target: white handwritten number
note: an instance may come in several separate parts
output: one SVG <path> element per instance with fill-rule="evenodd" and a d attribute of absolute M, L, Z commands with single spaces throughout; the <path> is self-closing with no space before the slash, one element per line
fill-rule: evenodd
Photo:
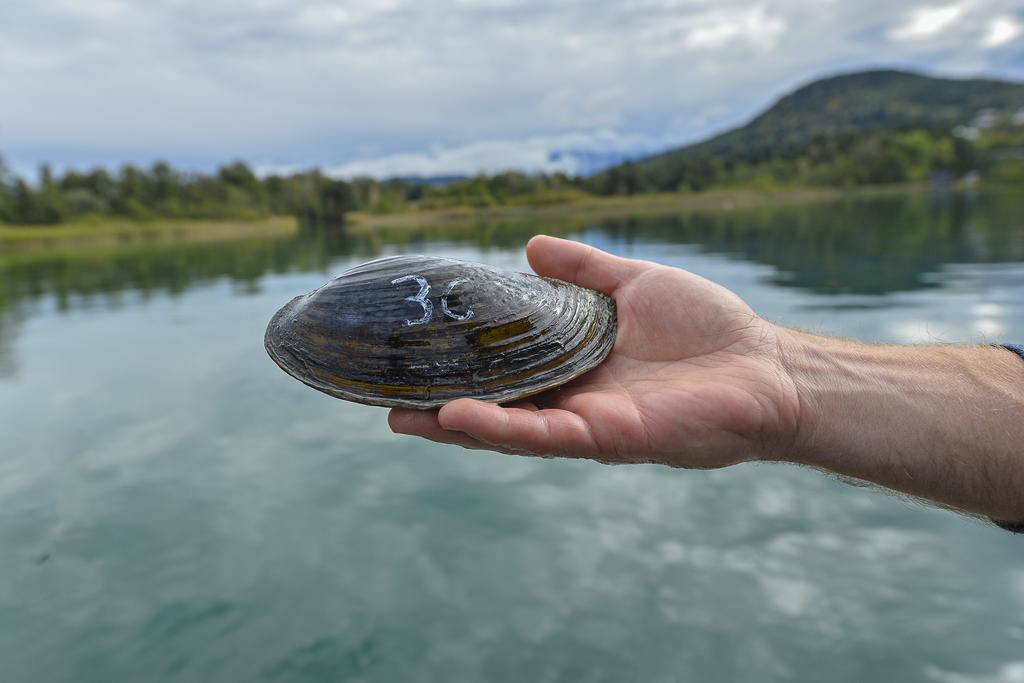
<path fill-rule="evenodd" d="M 444 296 L 441 297 L 441 306 L 445 315 L 457 321 L 464 321 L 473 317 L 474 313 L 472 310 L 467 308 L 466 313 L 460 315 L 452 312 L 448 306 L 447 297 L 452 294 L 453 289 L 458 285 L 468 282 L 468 278 L 459 278 L 449 283 Z"/>
<path fill-rule="evenodd" d="M 415 281 L 421 287 L 415 296 L 407 297 L 403 300 L 419 303 L 423 310 L 423 316 L 415 320 L 407 320 L 403 323 L 407 326 L 417 325 L 428 322 L 431 318 L 433 311 L 433 306 L 427 296 L 431 288 L 424 277 L 413 275 L 405 275 L 390 281 L 393 285 L 411 281 Z M 440 299 L 443 314 L 457 321 L 464 321 L 473 317 L 474 313 L 471 309 L 467 308 L 465 313 L 461 315 L 451 311 L 448 305 L 447 297 L 451 295 L 456 286 L 468 282 L 468 278 L 458 278 L 448 283 L 445 293 Z"/>
<path fill-rule="evenodd" d="M 399 284 L 404 282 L 413 281 L 419 284 L 420 288 L 418 292 L 415 296 L 407 297 L 404 300 L 420 304 L 423 309 L 423 316 L 415 320 L 405 320 L 404 325 L 409 326 L 425 323 L 429 321 L 432 315 L 433 309 L 433 305 L 427 298 L 430 287 L 425 278 L 413 275 L 407 275 L 392 280 L 391 284 Z"/>

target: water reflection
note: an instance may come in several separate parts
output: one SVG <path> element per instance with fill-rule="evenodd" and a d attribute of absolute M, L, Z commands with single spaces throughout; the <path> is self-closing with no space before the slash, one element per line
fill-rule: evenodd
<path fill-rule="evenodd" d="M 0 256 L 0 374 L 13 372 L 10 348 L 19 323 L 31 314 L 32 305 L 49 297 L 60 311 L 99 304 L 117 308 L 128 296 L 144 301 L 158 293 L 178 295 L 195 286 L 228 277 L 240 293 L 257 291 L 263 276 L 294 271 L 328 271 L 338 259 L 355 254 L 371 258 L 389 244 L 414 252 L 418 244 L 442 241 L 485 249 L 519 249 L 536 232 L 563 234 L 585 228 L 624 246 L 641 242 L 697 245 L 703 251 L 772 267 L 769 284 L 827 295 L 848 294 L 874 295 L 944 286 L 934 275 L 947 264 L 991 263 L 1024 261 L 1024 234 L 1017 228 L 1022 220 L 1019 196 L 1006 192 L 938 195 L 916 194 L 728 211 L 610 219 L 571 219 L 552 224 L 516 221 L 378 231 L 371 235 L 350 235 L 342 228 L 304 228 L 294 238 L 246 240 L 228 243 L 148 246 L 49 253 L 13 253 Z M 860 307 L 873 305 L 861 300 L 822 304 Z"/>
<path fill-rule="evenodd" d="M 288 378 L 267 359 L 260 342 L 267 319 L 285 301 L 352 263 L 390 250 L 448 253 L 507 266 L 522 266 L 522 243 L 537 230 L 567 233 L 623 253 L 694 269 L 734 289 L 772 320 L 864 339 L 920 342 L 935 330 L 961 340 L 977 332 L 1024 340 L 1024 265 L 1019 233 L 1024 211 L 1010 199 L 965 196 L 936 202 L 921 197 L 628 220 L 572 219 L 558 225 L 488 224 L 451 230 L 377 231 L 371 238 L 310 229 L 292 239 L 46 255 L 0 254 L 0 349 L 17 348 L 17 375 L 0 379 L 0 650 L 6 680 L 594 680 L 816 680 L 825 669 L 833 681 L 930 681 L 1013 674 L 1024 642 L 1024 571 L 1019 544 L 1002 532 L 942 511 L 919 508 L 794 467 L 744 466 L 713 472 L 607 467 L 580 461 L 544 461 L 475 453 L 391 435 L 383 410 L 333 400 Z"/>
<path fill-rule="evenodd" d="M 159 292 L 175 295 L 183 293 L 191 287 L 227 277 L 242 288 L 256 286 L 264 275 L 295 270 L 308 271 L 325 269 L 337 255 L 351 252 L 353 245 L 341 229 L 323 230 L 303 229 L 297 237 L 284 239 L 258 239 L 209 244 L 162 244 L 116 249 L 102 249 L 52 254 L 45 252 L 12 253 L 0 259 L 0 308 L 13 308 L 50 294 L 61 311 L 89 305 L 101 298 L 115 306 L 124 293 L 131 292 L 145 299 Z"/>

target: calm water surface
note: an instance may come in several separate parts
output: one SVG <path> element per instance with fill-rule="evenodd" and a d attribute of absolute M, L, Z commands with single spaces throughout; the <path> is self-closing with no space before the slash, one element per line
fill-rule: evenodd
<path fill-rule="evenodd" d="M 295 239 L 216 245 L 135 248 L 54 256 L 0 253 L 0 678 L 5 681 L 865 681 L 1024 681 L 1024 540 L 973 521 L 787 466 L 746 465 L 712 473 L 524 459 L 441 446 L 389 433 L 385 411 L 336 401 L 289 379 L 266 357 L 261 344 L 266 320 L 287 299 L 372 256 L 406 252 L 442 254 L 526 269 L 522 246 L 535 227 L 486 225 L 450 233 L 427 231 L 362 240 L 312 230 Z M 617 253 L 684 267 L 729 286 L 770 319 L 819 331 L 894 342 L 1024 340 L 1024 201 L 1020 196 L 980 195 L 865 200 L 753 212 L 592 222 L 568 235 Z"/>

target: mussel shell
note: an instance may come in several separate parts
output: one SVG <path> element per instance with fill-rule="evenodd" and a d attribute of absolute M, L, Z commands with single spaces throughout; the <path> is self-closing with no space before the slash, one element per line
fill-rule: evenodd
<path fill-rule="evenodd" d="M 276 364 L 309 386 L 336 397 L 370 405 L 432 409 L 456 398 L 469 397 L 501 403 L 536 394 L 565 383 L 598 365 L 612 349 L 616 334 L 615 302 L 601 293 L 561 281 L 497 269 L 480 264 L 429 256 L 397 256 L 372 261 L 355 267 L 311 293 L 297 297 L 276 312 L 265 333 L 265 347 Z"/>

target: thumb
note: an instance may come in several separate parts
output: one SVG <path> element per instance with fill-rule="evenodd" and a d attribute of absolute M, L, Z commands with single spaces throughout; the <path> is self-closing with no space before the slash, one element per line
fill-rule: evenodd
<path fill-rule="evenodd" d="M 543 235 L 532 237 L 527 246 L 527 258 L 534 271 L 539 275 L 562 280 L 600 291 L 610 295 L 618 288 L 648 268 L 650 264 L 642 261 L 626 259 L 609 254 L 589 245 Z"/>

